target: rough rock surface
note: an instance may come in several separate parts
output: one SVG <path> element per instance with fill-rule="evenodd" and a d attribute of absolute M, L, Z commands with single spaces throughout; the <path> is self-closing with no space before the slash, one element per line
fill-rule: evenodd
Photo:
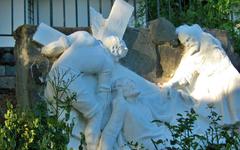
<path fill-rule="evenodd" d="M 149 26 L 151 38 L 154 43 L 159 45 L 163 43 L 161 42 L 167 42 L 178 39 L 177 38 L 177 36 L 175 32 L 175 27 L 171 22 L 166 19 L 162 17 L 159 17 L 159 18 L 152 21 L 151 20 Z"/>
<path fill-rule="evenodd" d="M 121 60 L 121 63 L 125 66 L 131 70 L 144 77 L 150 80 L 156 76 L 155 74 L 156 70 L 156 65 L 157 59 L 155 51 L 154 46 L 152 43 L 147 29 L 141 29 L 137 30 L 137 29 L 128 28 L 126 32 L 125 31 L 124 39 L 129 49 L 127 56 Z"/>
<path fill-rule="evenodd" d="M 127 55 L 121 62 L 126 67 L 147 79 L 153 82 L 162 82 L 167 81 L 170 77 L 171 74 L 173 74 L 177 66 L 180 61 L 182 55 L 181 54 L 182 52 L 181 47 L 175 48 L 172 47 L 169 42 L 165 42 L 171 39 L 166 39 L 161 44 L 156 47 L 156 45 L 153 41 L 152 35 L 149 29 L 139 28 L 141 29 L 136 29 L 128 28 L 124 36 L 124 39 L 129 49 L 129 51 Z M 159 76 L 159 72 L 163 72 L 163 74 Z M 163 28 L 161 26 L 159 30 Z M 158 54 L 160 54 L 160 57 L 158 57 Z M 154 29 L 157 30 L 157 28 Z"/>

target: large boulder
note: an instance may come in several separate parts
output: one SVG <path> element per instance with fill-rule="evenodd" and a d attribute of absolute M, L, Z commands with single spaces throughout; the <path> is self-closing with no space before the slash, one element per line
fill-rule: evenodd
<path fill-rule="evenodd" d="M 149 26 L 151 38 L 153 42 L 154 43 L 159 45 L 163 43 L 163 42 L 167 42 L 172 41 L 177 39 L 177 36 L 175 30 L 176 30 L 175 27 L 171 22 L 166 19 L 162 17 L 159 17 L 159 18 L 152 21 L 150 21 Z"/>
<path fill-rule="evenodd" d="M 177 36 L 175 32 L 175 28 L 173 24 L 164 18 L 159 18 L 154 20 L 149 23 L 149 28 L 145 28 L 135 29 L 128 28 L 125 34 L 124 38 L 130 50 L 127 56 L 120 62 L 124 65 L 138 74 L 149 80 L 153 82 L 160 82 L 162 83 L 168 81 L 174 73 L 176 68 L 181 60 L 182 52 L 183 52 L 181 47 L 173 47 L 173 41 L 177 41 Z"/>
<path fill-rule="evenodd" d="M 144 77 L 149 80 L 150 80 L 156 76 L 155 74 L 156 70 L 156 65 L 157 59 L 154 47 L 149 36 L 148 31 L 147 29 L 138 29 L 128 28 L 124 36 L 124 39 L 129 49 L 129 51 L 126 57 L 121 60 L 121 63 L 128 68 L 138 74 Z"/>

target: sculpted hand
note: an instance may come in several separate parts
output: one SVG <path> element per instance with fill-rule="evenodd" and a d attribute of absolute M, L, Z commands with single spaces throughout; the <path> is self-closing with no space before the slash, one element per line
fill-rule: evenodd
<path fill-rule="evenodd" d="M 157 83 L 158 87 L 160 87 L 160 88 L 162 95 L 168 99 L 172 98 L 171 97 L 171 90 L 172 92 L 171 88 L 174 88 L 173 84 L 171 82 L 167 82 L 162 84 L 161 83 Z"/>
<path fill-rule="evenodd" d="M 171 87 L 167 86 L 165 86 L 161 88 L 161 91 L 162 95 L 168 99 L 171 99 Z"/>
<path fill-rule="evenodd" d="M 178 81 L 170 82 L 168 82 L 163 84 L 159 84 L 158 82 L 158 86 L 161 88 L 165 88 L 166 87 L 178 89 L 183 88 L 188 84 L 188 81 L 184 78 Z"/>
<path fill-rule="evenodd" d="M 165 87 L 163 86 L 165 85 L 161 83 L 157 83 L 157 86 L 161 88 Z"/>

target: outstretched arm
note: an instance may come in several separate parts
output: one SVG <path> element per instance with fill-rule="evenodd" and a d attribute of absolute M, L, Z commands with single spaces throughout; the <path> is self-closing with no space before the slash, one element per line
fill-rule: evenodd
<path fill-rule="evenodd" d="M 44 46 L 41 50 L 41 54 L 42 54 L 48 57 L 54 57 L 58 56 L 64 52 L 64 50 L 66 50 L 71 44 L 67 37 L 65 36 L 61 36 L 58 40 L 48 44 L 49 45 Z"/>
<path fill-rule="evenodd" d="M 199 53 L 194 53 L 196 54 L 186 54 L 183 56 L 181 61 L 178 67 L 175 72 L 174 76 L 166 83 L 162 86 L 172 87 L 178 89 L 184 89 L 186 86 L 191 85 L 192 85 L 196 78 L 198 77 L 199 73 L 199 68 L 201 65 L 201 56 L 199 56 Z"/>
<path fill-rule="evenodd" d="M 168 81 L 168 82 L 163 85 L 163 86 L 167 87 L 165 86 L 172 87 L 178 89 L 182 89 L 189 85 L 191 85 L 194 80 L 198 75 L 198 72 L 195 70 L 191 70 L 190 72 L 186 72 L 185 76 L 182 76 L 178 78 L 173 78 Z"/>

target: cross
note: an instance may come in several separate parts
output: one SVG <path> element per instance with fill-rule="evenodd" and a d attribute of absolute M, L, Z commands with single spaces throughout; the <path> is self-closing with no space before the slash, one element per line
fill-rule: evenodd
<path fill-rule="evenodd" d="M 133 11 L 134 7 L 129 4 L 123 0 L 115 0 L 109 16 L 107 19 L 103 18 L 101 14 L 94 9 L 90 7 L 90 18 L 91 26 L 93 33 L 93 35 L 96 39 L 101 40 L 110 35 L 118 36 L 121 40 L 127 27 L 128 23 Z M 43 23 L 41 23 L 38 27 L 33 37 L 33 40 L 45 46 L 46 45 L 52 42 L 58 40 L 61 36 L 65 35 L 64 34 L 49 26 Z"/>

